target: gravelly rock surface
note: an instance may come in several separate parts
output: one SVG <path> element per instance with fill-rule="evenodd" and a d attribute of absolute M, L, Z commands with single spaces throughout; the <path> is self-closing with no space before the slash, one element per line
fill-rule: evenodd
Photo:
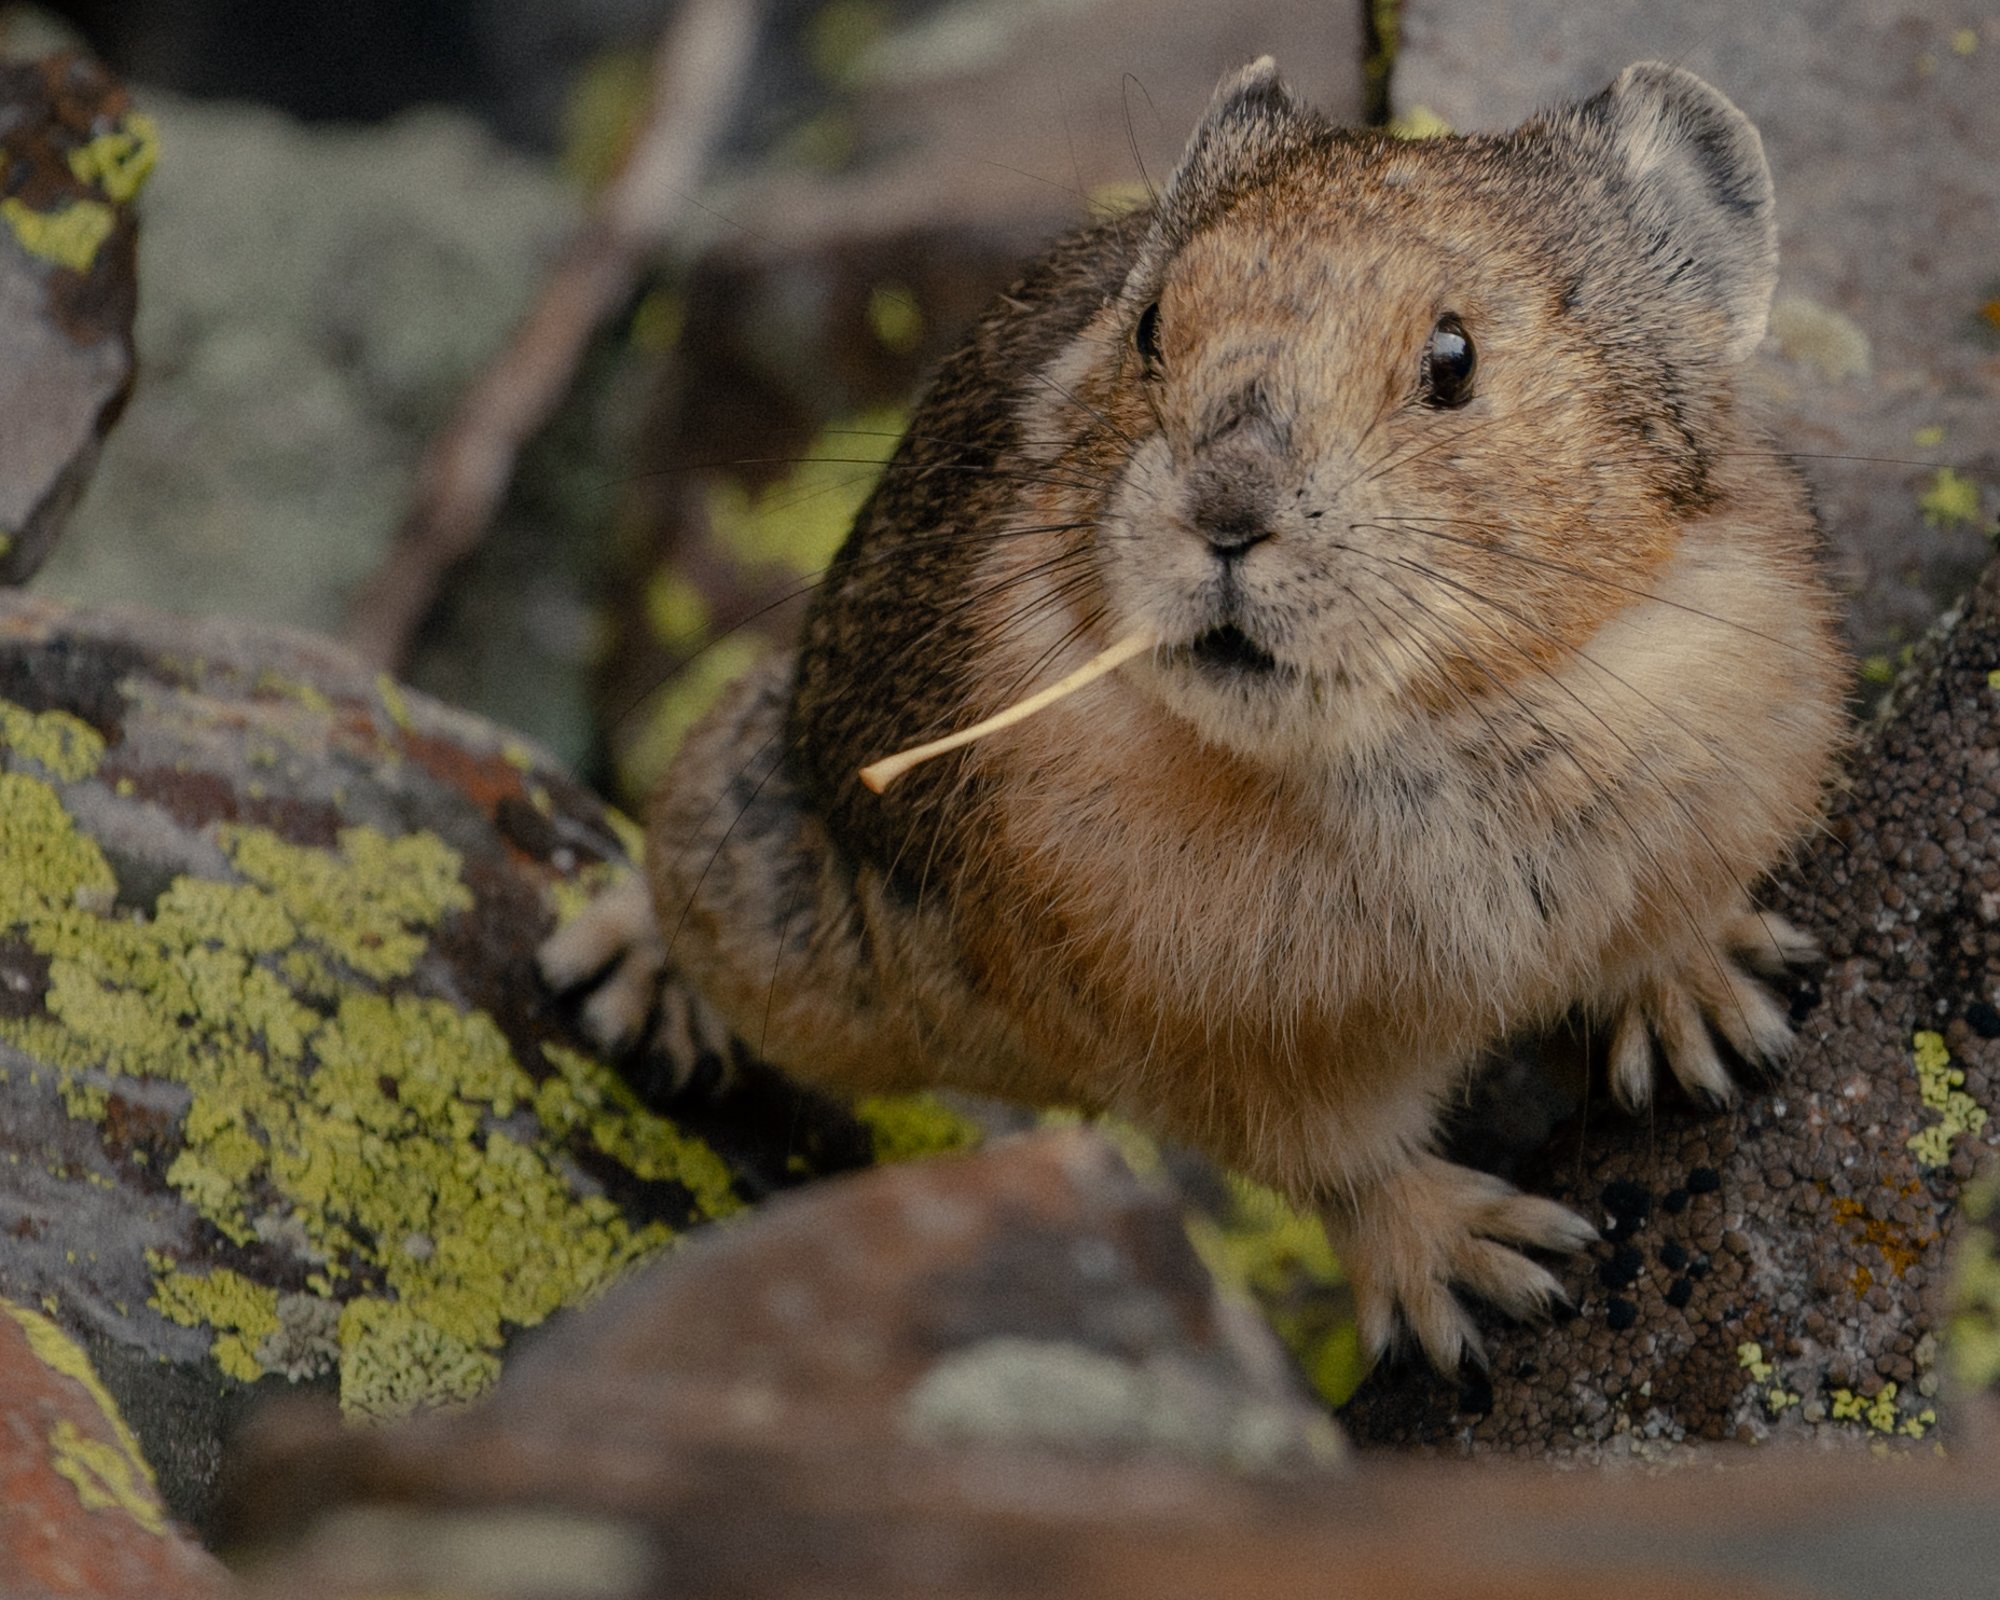
<path fill-rule="evenodd" d="M 1496 1329 L 1491 1380 L 1462 1395 L 1411 1372 L 1379 1374 L 1344 1415 L 1362 1440 L 1561 1455 L 1669 1455 L 1684 1441 L 1783 1439 L 1805 1434 L 1912 1441 L 1931 1437 L 1948 1394 L 1939 1360 L 1949 1263 L 1964 1189 L 2000 1139 L 2000 829 L 2000 567 L 1981 579 L 1954 628 L 1928 644 L 1851 762 L 1851 781 L 1794 875 L 1775 887 L 1769 902 L 1820 939 L 1829 964 L 1799 1000 L 1801 1044 L 1776 1085 L 1720 1117 L 1667 1107 L 1640 1124 L 1604 1110 L 1537 1162 L 1524 1181 L 1571 1200 L 1605 1228 L 1605 1241 L 1566 1275 L 1578 1314 L 1552 1329 Z"/>

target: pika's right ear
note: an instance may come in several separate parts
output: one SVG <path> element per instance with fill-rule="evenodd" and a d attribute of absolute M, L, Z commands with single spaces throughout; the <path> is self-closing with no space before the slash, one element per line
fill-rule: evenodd
<path fill-rule="evenodd" d="M 1274 58 L 1265 56 L 1221 80 L 1156 207 L 1155 249 L 1147 252 L 1153 267 L 1187 241 L 1220 201 L 1236 190 L 1281 145 L 1288 131 L 1307 115 L 1281 80 Z"/>

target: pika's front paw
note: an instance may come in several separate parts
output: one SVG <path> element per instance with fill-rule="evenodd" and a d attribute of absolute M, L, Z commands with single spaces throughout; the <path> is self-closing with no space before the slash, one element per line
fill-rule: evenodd
<path fill-rule="evenodd" d="M 1746 1063 L 1757 1067 L 1777 1061 L 1788 1049 L 1794 1036 L 1787 1011 L 1761 979 L 1808 962 L 1817 954 L 1811 939 L 1774 914 L 1743 910 L 1727 916 L 1709 944 L 1688 955 L 1679 966 L 1646 976 L 1629 997 L 1613 1025 L 1608 1074 L 1615 1098 L 1629 1110 L 1640 1110 L 1650 1101 L 1654 1084 L 1654 1040 L 1674 1078 L 1692 1095 L 1725 1105 L 1738 1093 L 1715 1042 L 1718 1036 Z"/>
<path fill-rule="evenodd" d="M 1471 1317 L 1454 1289 L 1462 1289 L 1520 1320 L 1540 1317 L 1568 1297 L 1550 1271 L 1520 1252 L 1522 1246 L 1567 1253 L 1581 1249 L 1599 1236 L 1591 1223 L 1553 1201 L 1525 1194 L 1499 1179 L 1428 1155 L 1328 1211 L 1328 1233 L 1355 1295 L 1360 1335 L 1371 1360 L 1392 1344 L 1400 1327 L 1408 1329 L 1432 1364 L 1446 1374 L 1456 1374 L 1466 1356 L 1484 1364 L 1484 1347 Z"/>
<path fill-rule="evenodd" d="M 536 954 L 543 981 L 558 994 L 589 988 L 578 1018 L 586 1037 L 609 1055 L 625 1055 L 645 1040 L 644 1081 L 636 1084 L 653 1099 L 671 1098 L 685 1092 L 697 1077 L 707 1076 L 719 1087 L 727 1080 L 732 1056 L 727 1029 L 700 998 L 670 974 L 666 951 L 643 880 L 636 875 L 620 880 L 546 940 Z"/>

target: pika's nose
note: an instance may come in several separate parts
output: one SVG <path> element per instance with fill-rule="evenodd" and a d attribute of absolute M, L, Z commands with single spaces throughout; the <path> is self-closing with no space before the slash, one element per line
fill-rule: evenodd
<path fill-rule="evenodd" d="M 1249 476 L 1208 470 L 1199 475 L 1191 486 L 1189 511 L 1191 523 L 1213 552 L 1226 562 L 1236 559 L 1249 549 L 1271 537 L 1270 495 L 1267 486 Z"/>

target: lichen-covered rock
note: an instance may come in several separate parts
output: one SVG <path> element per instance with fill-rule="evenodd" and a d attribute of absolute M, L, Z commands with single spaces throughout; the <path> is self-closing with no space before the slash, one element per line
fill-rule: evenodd
<path fill-rule="evenodd" d="M 1951 626 L 1919 650 L 1878 725 L 1862 741 L 1826 826 L 1770 902 L 1819 938 L 1829 964 L 1801 1002 L 1800 1046 L 1773 1086 L 1720 1117 L 1667 1108 L 1639 1123 L 1606 1110 L 1547 1154 L 1533 1180 L 1600 1221 L 1605 1240 L 1567 1277 L 1577 1315 L 1552 1329 L 1495 1329 L 1491 1380 L 1462 1395 L 1426 1376 L 1386 1373 L 1366 1387 L 1346 1418 L 1360 1438 L 1561 1455 L 1670 1454 L 1683 1442 L 1811 1436 L 1908 1442 L 1929 1438 L 1952 1396 L 1946 1361 L 1953 1243 L 1966 1231 L 1965 1188 L 2000 1143 L 2000 569 L 2000 565 L 1986 573 Z M 1965 1256 L 1977 1278 L 1959 1321 L 1965 1338 L 1980 1337 L 1979 1295 L 1991 1295 L 1989 1239 Z"/>
<path fill-rule="evenodd" d="M 123 407 L 132 382 L 136 228 L 132 203 L 154 162 L 154 128 L 110 75 L 83 57 L 60 55 L 30 63 L 0 63 L 0 584 L 22 584 L 48 556 L 96 461 L 102 438 Z"/>
<path fill-rule="evenodd" d="M 0 602 L 0 1090 L 0 1295 L 41 1309 L 87 1349 L 184 1518 L 202 1516 L 227 1422 L 249 1390 L 309 1383 L 333 1390 L 350 1417 L 381 1417 L 468 1399 L 490 1384 L 510 1336 L 587 1297 L 691 1227 L 800 1176 L 868 1158 L 863 1126 L 752 1071 L 742 1096 L 671 1121 L 647 1111 L 611 1068 L 592 1057 L 532 976 L 536 939 L 625 864 L 618 821 L 532 749 L 364 670 L 343 652 L 299 637 L 129 613 L 80 614 L 17 595 Z"/>

